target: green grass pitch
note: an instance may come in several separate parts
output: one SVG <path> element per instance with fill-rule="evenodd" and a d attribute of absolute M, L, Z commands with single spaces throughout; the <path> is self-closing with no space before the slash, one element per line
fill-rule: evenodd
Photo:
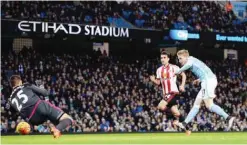
<path fill-rule="evenodd" d="M 227 133 L 193 133 L 189 136 L 187 136 L 183 133 L 135 133 L 127 134 L 129 133 L 123 134 L 80 134 L 62 135 L 59 139 L 55 139 L 50 135 L 27 135 L 5 136 L 1 136 L 1 140 L 2 144 L 247 144 L 247 132 L 232 133 L 231 132 Z"/>

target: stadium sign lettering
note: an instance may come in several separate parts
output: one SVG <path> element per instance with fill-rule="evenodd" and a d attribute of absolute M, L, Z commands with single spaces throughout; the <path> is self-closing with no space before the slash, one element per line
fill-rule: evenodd
<path fill-rule="evenodd" d="M 51 23 L 45 22 L 29 21 L 23 21 L 19 22 L 18 26 L 19 30 L 26 32 L 35 32 L 40 31 L 39 29 L 38 31 L 38 26 L 40 29 L 40 25 L 41 25 L 41 31 L 43 32 L 48 33 L 51 28 L 53 31 L 53 33 L 57 33 L 58 31 L 62 31 L 67 34 L 79 34 L 81 31 L 81 27 L 79 25 L 75 24 L 68 24 L 68 28 L 63 25 L 64 24 Z M 73 28 L 77 28 L 77 30 L 72 31 Z"/>
<path fill-rule="evenodd" d="M 100 36 L 120 37 L 129 37 L 129 29 L 127 28 L 119 28 L 113 27 L 101 26 L 89 25 L 81 26 L 77 24 L 66 24 L 50 23 L 46 22 L 28 21 L 20 21 L 18 24 L 18 29 L 25 32 L 42 32 L 47 33 L 51 32 L 54 33 L 63 32 L 66 34 L 73 34 L 75 35 L 83 33 L 85 35 Z M 82 31 L 83 28 L 83 32 Z"/>
<path fill-rule="evenodd" d="M 247 42 L 247 37 L 245 36 L 225 36 L 220 34 L 216 34 L 216 40 L 219 41 L 224 41 L 239 42 Z"/>
<path fill-rule="evenodd" d="M 85 35 L 91 35 L 106 36 L 122 37 L 129 37 L 129 32 L 128 28 L 118 28 L 114 27 L 98 26 L 90 25 L 86 25 L 85 28 Z"/>
<path fill-rule="evenodd" d="M 188 30 L 170 30 L 170 34 L 169 32 L 171 38 L 174 40 L 188 41 L 186 40 L 190 39 L 200 39 L 200 35 L 197 33 L 189 33 Z"/>

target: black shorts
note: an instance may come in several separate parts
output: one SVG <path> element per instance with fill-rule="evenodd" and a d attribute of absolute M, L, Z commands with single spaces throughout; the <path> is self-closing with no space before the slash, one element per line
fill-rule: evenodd
<path fill-rule="evenodd" d="M 165 97 L 165 95 L 163 99 L 166 101 L 167 101 L 168 105 L 167 103 L 167 108 L 171 108 L 172 106 L 177 105 L 178 96 L 175 94 L 174 95 L 170 95 L 170 97 L 168 98 Z"/>
<path fill-rule="evenodd" d="M 58 123 L 60 118 L 64 113 L 61 109 L 55 106 L 49 102 L 48 101 L 40 100 L 41 101 L 37 102 L 33 109 L 33 110 L 29 117 L 29 122 L 34 125 L 38 125 L 43 123 L 48 120 L 50 120 L 53 124 L 57 124 Z"/>

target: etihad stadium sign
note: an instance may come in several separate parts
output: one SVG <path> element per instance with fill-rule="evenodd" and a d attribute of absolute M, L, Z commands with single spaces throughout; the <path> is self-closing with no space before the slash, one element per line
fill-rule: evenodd
<path fill-rule="evenodd" d="M 129 29 L 127 28 L 112 27 L 104 26 L 88 25 L 70 24 L 45 22 L 33 21 L 20 21 L 18 24 L 18 28 L 20 31 L 27 32 L 35 32 L 52 33 L 56 34 L 57 33 L 62 33 L 75 35 L 82 34 L 88 36 L 99 36 L 118 37 L 129 38 Z"/>

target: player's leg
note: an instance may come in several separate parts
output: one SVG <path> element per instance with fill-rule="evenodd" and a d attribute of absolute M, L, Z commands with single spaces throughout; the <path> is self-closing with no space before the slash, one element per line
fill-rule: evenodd
<path fill-rule="evenodd" d="M 43 110 L 42 112 L 42 104 L 41 106 L 42 101 L 41 100 L 37 102 L 34 107 L 30 108 L 30 110 L 28 114 L 30 114 L 28 118 L 28 122 L 33 125 L 39 125 L 45 122 L 46 120 L 46 119 L 45 115 L 42 114 Z"/>
<path fill-rule="evenodd" d="M 203 81 L 201 83 L 201 88 L 198 94 L 197 95 L 196 99 L 192 108 L 186 118 L 184 122 L 183 123 L 184 127 L 185 126 L 190 122 L 191 122 L 192 119 L 196 116 L 199 111 L 202 100 L 205 95 L 205 89 L 206 83 L 207 82 Z"/>
<path fill-rule="evenodd" d="M 188 123 L 191 122 L 192 119 L 196 116 L 199 111 L 202 100 L 203 94 L 203 89 L 201 89 L 198 94 L 195 101 L 193 106 L 186 118 L 182 123 L 180 122 L 175 125 L 179 126 L 181 129 L 185 130 L 186 134 L 189 135 L 191 134 L 190 127 L 189 129 Z"/>
<path fill-rule="evenodd" d="M 215 113 L 221 116 L 225 119 L 227 119 L 229 116 L 221 107 L 215 104 L 214 105 L 213 98 L 208 98 L 203 100 L 205 101 L 204 102 L 208 110 L 210 110 L 210 111 Z"/>
<path fill-rule="evenodd" d="M 45 113 L 47 117 L 47 119 L 49 119 L 53 124 L 57 124 L 57 126 L 55 127 L 51 127 L 51 131 L 53 134 L 54 138 L 59 138 L 61 135 L 61 131 L 62 131 L 68 126 L 72 124 L 73 122 L 72 118 L 67 114 L 65 113 L 59 108 L 47 101 L 43 101 L 43 104 L 46 111 Z"/>
<path fill-rule="evenodd" d="M 177 105 L 178 98 L 179 97 L 175 95 L 170 97 L 172 98 L 169 100 L 168 101 L 167 107 L 170 108 L 171 112 L 176 120 L 179 122 L 185 121 L 184 120 L 184 118 L 181 114 L 178 108 L 178 103 Z"/>
<path fill-rule="evenodd" d="M 61 131 L 73 123 L 73 119 L 66 113 L 65 113 L 60 117 L 59 122 L 56 127 L 59 131 Z"/>
<path fill-rule="evenodd" d="M 232 125 L 235 118 L 236 117 L 231 117 L 219 106 L 215 104 L 214 104 L 213 100 L 216 96 L 215 91 L 215 89 L 217 85 L 217 80 L 213 78 L 214 79 L 208 79 L 206 82 L 205 93 L 205 97 L 203 99 L 206 106 L 209 111 L 210 109 L 210 111 L 215 113 L 221 116 L 226 120 L 228 121 L 228 130 L 230 129 Z"/>
<path fill-rule="evenodd" d="M 171 108 L 171 111 L 175 119 L 176 119 L 174 123 L 175 125 L 179 122 L 185 121 L 184 120 L 183 114 L 182 116 L 179 110 L 177 105 L 173 105 Z"/>
<path fill-rule="evenodd" d="M 162 99 L 158 105 L 157 107 L 158 109 L 164 111 L 167 107 L 167 103 L 168 105 L 167 101 L 166 101 Z"/>
<path fill-rule="evenodd" d="M 192 119 L 196 116 L 199 111 L 202 100 L 203 94 L 203 89 L 201 89 L 198 94 L 196 98 L 192 108 L 184 121 L 185 124 L 189 124 L 187 123 L 191 122 Z"/>
<path fill-rule="evenodd" d="M 171 111 L 174 117 L 178 120 L 179 120 L 180 115 L 181 115 L 178 109 L 178 106 L 177 105 L 174 105 L 171 107 Z"/>
<path fill-rule="evenodd" d="M 233 123 L 235 119 L 235 117 L 230 116 L 219 106 L 213 103 L 213 98 L 209 98 L 204 100 L 206 106 L 210 111 L 215 113 L 221 116 L 226 120 L 228 121 L 228 125 L 227 130 L 231 130 L 229 129 L 231 128 Z"/>
<path fill-rule="evenodd" d="M 59 138 L 61 135 L 61 131 L 62 131 L 67 127 L 73 123 L 73 122 L 72 118 L 67 114 L 65 113 L 60 117 L 59 122 L 56 126 L 57 127 L 52 126 L 51 128 L 51 132 L 53 133 L 54 138 Z"/>
<path fill-rule="evenodd" d="M 174 127 L 178 126 L 178 123 L 184 121 L 184 118 L 181 114 L 178 108 L 178 106 L 177 102 L 178 96 L 174 95 L 171 95 L 167 101 L 168 105 L 167 103 L 167 108 L 169 108 L 175 120 L 173 122 Z"/>

